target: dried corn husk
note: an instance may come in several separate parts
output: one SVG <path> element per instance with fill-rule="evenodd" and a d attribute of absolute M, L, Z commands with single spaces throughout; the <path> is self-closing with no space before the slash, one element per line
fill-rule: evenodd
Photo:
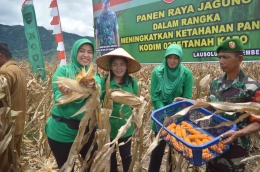
<path fill-rule="evenodd" d="M 140 108 L 142 106 L 142 102 L 140 98 L 135 95 L 128 92 L 126 92 L 122 90 L 110 90 L 108 96 L 114 101 L 121 104 L 127 105 L 133 108 Z"/>
<path fill-rule="evenodd" d="M 101 171 L 105 172 L 110 171 L 110 162 L 112 153 L 114 152 L 115 144 L 111 145 L 113 146 L 108 145 L 104 145 L 102 148 L 96 156 L 96 158 L 95 158 L 93 163 L 91 167 L 91 172 L 96 172 Z"/>
<path fill-rule="evenodd" d="M 94 78 L 93 63 L 91 63 L 89 68 L 87 72 L 86 72 L 84 68 L 79 73 L 76 77 L 76 80 L 75 80 L 68 78 L 62 77 L 58 77 L 58 79 L 55 83 L 62 86 L 66 87 L 72 90 L 73 92 L 70 94 L 61 96 L 57 101 L 58 103 L 55 105 L 60 105 L 64 104 L 77 100 L 81 99 L 86 98 L 90 95 L 93 94 L 94 89 L 98 88 L 97 87 Z M 85 84 L 89 82 L 94 82 L 95 84 L 95 88 L 88 88 L 82 85 L 83 82 Z"/>
<path fill-rule="evenodd" d="M 103 107 L 107 109 L 112 109 L 113 107 L 113 100 L 111 100 L 109 96 L 110 84 L 110 72 L 106 81 L 106 91 L 105 89 L 106 94 L 103 102 Z"/>
<path fill-rule="evenodd" d="M 1 73 L 0 78 L 0 87 L 1 101 L 3 106 L 0 110 L 0 152 L 1 158 L 0 167 L 0 171 L 3 171 L 3 167 L 6 165 L 9 165 L 10 161 L 12 164 L 12 170 L 17 171 L 18 171 L 18 166 L 17 153 L 14 148 L 14 138 L 15 124 L 15 120 L 13 120 L 12 115 L 15 116 L 19 113 L 15 112 L 11 113 L 11 101 L 9 89 L 7 84 L 7 80 Z M 10 165 L 9 168 L 11 167 Z"/>
<path fill-rule="evenodd" d="M 201 79 L 199 83 L 200 87 L 201 90 L 205 90 L 209 84 L 210 82 L 210 74 L 207 75 Z"/>
<path fill-rule="evenodd" d="M 57 106 L 68 103 L 73 102 L 73 101 L 85 98 L 89 96 L 89 94 L 84 94 L 76 92 L 72 92 L 72 93 L 62 96 L 58 99 L 57 100 L 58 103 L 55 105 Z"/>
<path fill-rule="evenodd" d="M 179 116 L 183 116 L 185 115 L 191 110 L 199 108 L 203 108 L 212 107 L 218 109 L 215 113 L 217 112 L 228 111 L 239 112 L 243 112 L 246 114 L 241 115 L 239 118 L 234 121 L 228 122 L 224 122 L 216 126 L 212 127 L 213 128 L 217 128 L 223 126 L 229 126 L 237 123 L 243 119 L 248 117 L 250 114 L 257 118 L 260 118 L 260 104 L 252 102 L 244 103 L 238 103 L 220 102 L 200 102 L 196 104 L 183 109 L 172 116 L 172 118 Z M 197 119 L 197 121 L 203 120 L 207 120 L 208 118 L 209 117 L 205 117 Z M 211 128 L 209 127 L 203 127 L 206 129 Z M 234 113 L 226 113 L 231 115 Z"/>
<path fill-rule="evenodd" d="M 75 80 L 68 78 L 62 77 L 58 77 L 58 80 L 55 82 L 53 83 L 55 83 L 62 86 L 66 87 L 72 90 L 73 91 L 78 92 L 84 94 L 82 93 L 86 94 L 89 94 L 93 92 L 92 89 L 88 88 L 87 88 L 83 86 Z"/>
<path fill-rule="evenodd" d="M 2 141 L 0 143 L 0 155 L 6 150 L 11 140 L 13 135 L 12 135 L 14 131 L 15 125 L 13 124 L 12 123 L 11 127 L 8 132 L 4 137 Z"/>
<path fill-rule="evenodd" d="M 86 72 L 84 68 L 79 73 L 76 77 L 76 81 L 79 83 L 83 82 L 84 83 L 89 82 L 93 82 L 94 80 L 94 69 L 93 71 L 94 67 L 94 63 L 92 62 L 91 61 L 89 68 L 87 72 Z"/>
<path fill-rule="evenodd" d="M 150 154 L 153 150 L 159 143 L 159 142 L 161 139 L 160 138 L 160 134 L 157 134 L 157 135 L 153 142 L 152 141 L 152 145 L 151 143 L 146 153 L 145 154 L 142 158 L 141 162 L 142 164 L 146 156 L 148 156 L 148 154 Z M 161 133 L 162 128 L 161 130 L 160 128 L 160 131 L 157 133 Z"/>
<path fill-rule="evenodd" d="M 133 116 L 132 121 L 133 122 L 136 124 L 137 128 L 140 128 L 142 126 L 143 122 L 143 116 L 145 113 L 145 108 L 147 104 L 147 103 L 148 102 L 144 101 L 144 97 L 140 97 L 140 99 L 142 102 L 142 104 L 140 108 L 138 109 L 139 108 L 134 108 L 132 112 L 133 112 L 132 115 Z"/>

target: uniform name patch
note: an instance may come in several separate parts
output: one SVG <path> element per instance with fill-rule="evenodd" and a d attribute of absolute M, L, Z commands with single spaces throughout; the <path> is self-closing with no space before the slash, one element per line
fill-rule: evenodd
<path fill-rule="evenodd" d="M 229 102 L 236 103 L 241 102 L 245 102 L 246 101 L 246 97 L 226 97 L 226 101 Z"/>

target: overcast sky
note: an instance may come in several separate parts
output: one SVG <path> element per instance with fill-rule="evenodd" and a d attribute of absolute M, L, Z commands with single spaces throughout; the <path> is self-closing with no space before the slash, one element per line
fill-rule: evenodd
<path fill-rule="evenodd" d="M 83 36 L 94 36 L 93 23 L 93 19 L 92 0 L 57 0 L 60 14 L 62 29 L 63 31 L 76 34 Z M 23 23 L 21 11 L 21 7 L 24 1 L 25 0 L 0 0 L 1 3 L 0 8 L 0 23 L 7 25 L 23 25 Z M 52 18 L 50 14 L 51 9 L 49 7 L 51 0 L 34 0 L 34 5 L 37 21 L 38 26 L 42 26 L 49 30 L 53 30 L 53 26 L 50 25 Z"/>

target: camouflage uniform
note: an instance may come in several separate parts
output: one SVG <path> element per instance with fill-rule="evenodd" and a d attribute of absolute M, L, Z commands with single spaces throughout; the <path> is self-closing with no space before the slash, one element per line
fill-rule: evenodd
<path fill-rule="evenodd" d="M 114 31 L 115 33 L 118 29 L 118 26 L 116 14 L 113 12 L 109 10 L 108 9 L 107 13 L 102 12 L 98 17 L 96 23 L 96 33 L 99 37 L 100 41 L 100 46 L 104 46 L 116 44 L 114 42 L 114 36 L 115 38 Z M 108 52 L 108 51 L 104 52 L 101 52 L 101 56 L 102 55 Z"/>
<path fill-rule="evenodd" d="M 245 75 L 243 71 L 241 70 L 237 78 L 232 82 L 226 81 L 226 74 L 218 78 L 214 79 L 211 85 L 210 92 L 209 101 L 214 102 L 214 101 L 231 102 L 235 103 L 244 102 L 251 102 L 254 95 L 256 91 L 260 89 L 260 84 Z M 250 146 L 250 136 L 244 136 L 240 137 L 231 144 L 230 150 L 218 158 L 208 163 L 207 164 L 207 172 L 224 172 L 229 171 L 236 172 L 240 172 L 244 171 L 246 163 L 242 163 L 236 166 L 235 163 L 240 161 L 246 157 L 248 157 L 249 150 Z M 224 113 L 220 115 L 232 121 L 238 118 L 243 113 L 235 113 L 232 115 L 228 115 Z M 243 128 L 250 123 L 249 118 L 245 118 L 244 120 L 237 123 L 238 129 L 242 129 Z"/>

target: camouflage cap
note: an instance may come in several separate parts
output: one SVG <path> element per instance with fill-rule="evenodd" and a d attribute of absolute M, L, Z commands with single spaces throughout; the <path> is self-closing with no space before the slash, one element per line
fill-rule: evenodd
<path fill-rule="evenodd" d="M 222 42 L 221 42 L 216 51 L 218 52 L 216 53 L 223 52 L 230 52 L 243 51 L 244 49 L 244 47 L 242 41 L 238 38 L 230 38 L 232 39 L 228 39 Z"/>

